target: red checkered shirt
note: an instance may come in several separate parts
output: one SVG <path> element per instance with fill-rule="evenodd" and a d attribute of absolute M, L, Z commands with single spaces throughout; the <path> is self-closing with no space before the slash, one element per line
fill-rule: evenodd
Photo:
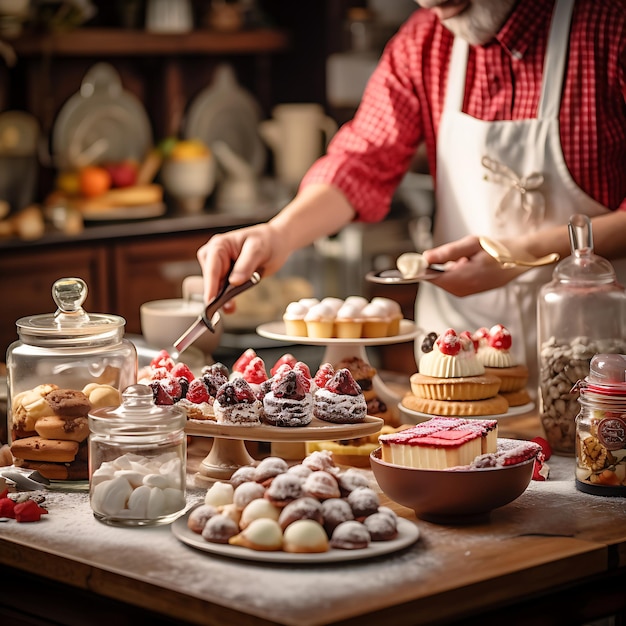
<path fill-rule="evenodd" d="M 388 44 L 366 89 L 355 117 L 341 128 L 333 139 L 325 156 L 318 160 L 303 179 L 302 185 L 318 182 L 330 183 L 343 191 L 356 211 L 358 221 L 377 222 L 387 214 L 394 191 L 409 167 L 418 145 L 425 141 L 431 175 L 436 178 L 436 138 L 444 101 L 453 36 L 429 10 L 417 9 Z M 574 180 L 589 196 L 610 209 L 626 210 L 626 2 L 622 0 L 577 0 L 573 15 L 569 55 L 559 117 L 561 142 L 565 161 Z M 549 0 L 520 0 L 496 38 L 485 46 L 470 47 L 463 112 L 482 120 L 516 120 L 536 117 L 548 31 L 554 2 Z"/>

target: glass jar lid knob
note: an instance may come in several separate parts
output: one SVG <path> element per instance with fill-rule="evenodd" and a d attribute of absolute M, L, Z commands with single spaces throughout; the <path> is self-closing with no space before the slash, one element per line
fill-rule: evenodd
<path fill-rule="evenodd" d="M 84 322 L 88 317 L 82 306 L 86 299 L 88 291 L 87 284 L 80 278 L 71 277 L 59 279 L 53 284 L 52 291 L 52 295 L 55 303 L 58 307 L 55 316 L 59 323 L 77 323 Z"/>

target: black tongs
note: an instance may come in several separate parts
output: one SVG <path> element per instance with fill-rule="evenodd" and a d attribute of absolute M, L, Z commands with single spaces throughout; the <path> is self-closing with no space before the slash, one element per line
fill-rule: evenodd
<path fill-rule="evenodd" d="M 249 279 L 241 285 L 233 286 L 229 283 L 229 277 L 234 265 L 232 265 L 225 279 L 223 287 L 213 301 L 208 304 L 205 310 L 191 326 L 174 342 L 174 346 L 178 352 L 180 354 L 197 340 L 202 334 L 208 330 L 215 333 L 215 327 L 220 319 L 219 309 L 229 300 L 251 287 L 259 283 L 261 279 L 261 272 L 255 271 Z"/>

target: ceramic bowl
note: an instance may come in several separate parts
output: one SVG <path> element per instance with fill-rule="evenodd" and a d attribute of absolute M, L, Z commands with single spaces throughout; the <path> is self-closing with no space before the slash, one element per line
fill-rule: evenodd
<path fill-rule="evenodd" d="M 478 470 L 437 470 L 417 469 L 383 462 L 380 447 L 370 454 L 370 464 L 375 477 L 382 491 L 392 500 L 406 507 L 413 509 L 418 518 L 435 523 L 454 524 L 480 523 L 488 520 L 491 511 L 507 504 L 519 497 L 527 488 L 532 478 L 534 459 L 514 465 L 498 468 L 486 468 Z"/>
<path fill-rule="evenodd" d="M 161 180 L 165 190 L 175 201 L 179 210 L 188 213 L 199 213 L 204 209 L 207 197 L 213 192 L 216 182 L 217 170 L 216 161 L 211 153 L 205 156 L 185 159 L 169 159 L 164 162 L 161 168 Z"/>
<path fill-rule="evenodd" d="M 200 301 L 180 299 L 168 299 L 145 302 L 140 307 L 140 317 L 142 334 L 147 343 L 153 347 L 169 350 L 177 339 L 182 335 L 204 310 L 204 304 Z M 211 355 L 219 345 L 223 331 L 222 324 L 218 324 L 214 334 L 208 330 L 204 333 L 194 342 L 193 346 L 201 350 L 204 354 Z"/>

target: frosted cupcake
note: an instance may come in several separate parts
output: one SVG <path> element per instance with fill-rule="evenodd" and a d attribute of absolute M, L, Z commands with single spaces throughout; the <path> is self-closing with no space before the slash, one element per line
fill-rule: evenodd
<path fill-rule="evenodd" d="M 332 338 L 334 331 L 334 323 L 336 310 L 330 303 L 320 302 L 309 309 L 304 318 L 306 324 L 308 337 L 315 338 Z"/>
<path fill-rule="evenodd" d="M 359 301 L 354 300 L 350 301 L 346 300 L 336 313 L 334 331 L 334 336 L 338 338 L 349 338 L 351 339 L 360 338 L 362 334 L 363 320 L 362 311 L 365 305 Z"/>
<path fill-rule="evenodd" d="M 388 308 L 384 303 L 372 301 L 362 309 L 363 322 L 362 335 L 365 338 L 370 338 L 387 337 L 391 319 L 389 313 Z"/>
<path fill-rule="evenodd" d="M 383 306 L 387 312 L 389 321 L 389 325 L 387 331 L 387 336 L 393 336 L 399 334 L 400 328 L 400 323 L 403 318 L 403 314 L 399 303 L 389 298 L 381 297 L 376 297 L 372 299 L 372 304 L 379 304 Z"/>
<path fill-rule="evenodd" d="M 307 327 L 304 318 L 309 309 L 305 305 L 298 301 L 299 302 L 292 302 L 287 306 L 283 316 L 283 320 L 285 327 L 285 334 L 292 336 L 307 336 Z"/>

